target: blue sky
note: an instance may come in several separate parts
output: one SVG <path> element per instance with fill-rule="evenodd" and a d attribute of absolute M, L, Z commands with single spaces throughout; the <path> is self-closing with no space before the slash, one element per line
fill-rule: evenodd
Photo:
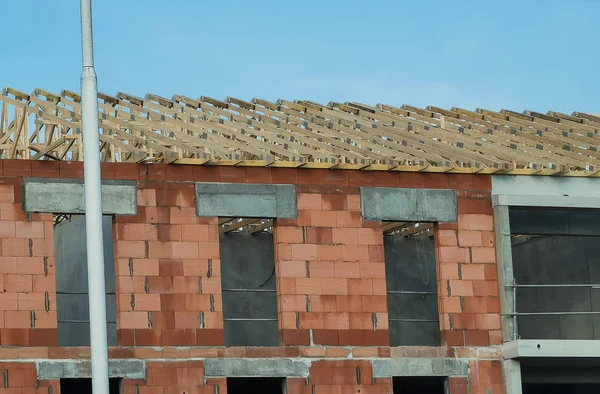
<path fill-rule="evenodd" d="M 149 91 L 169 98 L 175 93 L 195 97 L 205 95 L 221 99 L 230 96 L 248 100 L 254 97 L 266 99 L 306 99 L 322 103 L 332 100 L 427 106 L 523 110 L 600 113 L 600 53 L 599 0 L 410 1 L 314 1 L 230 0 L 226 2 L 197 0 L 93 0 L 96 64 L 101 92 L 112 94 L 122 91 L 141 96 Z M 64 88 L 79 91 L 80 55 L 79 0 L 3 1 L 2 31 L 7 35 L 0 46 L 0 85 L 30 92 L 36 87 L 57 92 Z"/>

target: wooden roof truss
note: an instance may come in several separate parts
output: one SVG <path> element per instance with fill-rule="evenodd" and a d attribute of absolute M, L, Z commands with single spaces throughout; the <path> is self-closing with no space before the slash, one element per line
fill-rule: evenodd
<path fill-rule="evenodd" d="M 123 92 L 113 96 L 99 93 L 100 159 L 109 162 L 156 162 L 184 164 L 291 167 L 434 172 L 599 176 L 600 154 L 598 149 L 600 117 L 577 112 L 570 115 L 554 112 L 543 114 L 531 111 L 520 113 L 507 110 L 496 112 L 483 109 L 472 111 L 459 108 L 443 109 L 430 106 L 424 109 L 407 106 L 397 107 L 381 104 L 374 106 L 351 102 L 333 102 L 323 105 L 307 101 L 267 101 L 254 98 L 250 102 L 230 97 L 222 101 L 203 96 L 197 99 L 176 95 L 169 99 L 148 93 L 143 99 Z M 81 99 L 79 94 L 65 90 L 57 94 L 38 89 L 29 95 L 7 87 L 0 97 L 0 158 L 79 161 L 83 159 L 81 124 Z"/>

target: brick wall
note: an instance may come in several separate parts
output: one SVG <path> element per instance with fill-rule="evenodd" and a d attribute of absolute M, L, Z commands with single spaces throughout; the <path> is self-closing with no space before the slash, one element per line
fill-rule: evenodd
<path fill-rule="evenodd" d="M 180 359 L 182 364 L 166 364 L 158 360 L 150 365 L 146 382 L 127 381 L 126 392 L 167 392 L 166 387 L 175 383 L 193 393 L 212 392 L 217 384 L 221 394 L 226 392 L 224 380 L 210 380 L 197 387 L 188 374 L 188 369 L 203 369 L 201 364 L 187 365 L 186 357 L 316 357 L 324 360 L 313 363 L 311 379 L 290 379 L 289 393 L 312 393 L 313 384 L 317 394 L 337 393 L 339 383 L 353 392 L 370 393 L 390 392 L 391 380 L 371 378 L 370 363 L 354 359 L 364 357 L 457 357 L 470 360 L 470 376 L 450 379 L 450 394 L 498 394 L 503 392 L 500 347 L 501 337 L 489 176 L 296 169 L 146 165 L 102 163 L 103 179 L 135 180 L 138 184 L 138 216 L 117 216 L 114 226 L 114 242 L 119 348 L 111 349 L 111 357 L 135 357 L 147 359 Z M 274 227 L 281 348 L 224 348 L 217 218 L 196 218 L 193 182 L 289 183 L 297 185 L 299 215 L 297 220 L 277 220 Z M 459 221 L 435 227 L 440 324 L 443 344 L 438 348 L 389 348 L 382 230 L 380 222 L 364 222 L 360 214 L 359 186 L 448 188 L 458 190 Z M 52 221 L 51 214 L 25 216 L 20 207 L 22 177 L 82 178 L 82 163 L 37 162 L 0 160 L 0 276 L 4 291 L 0 293 L 0 346 L 31 346 L 27 348 L 0 348 L 0 358 L 54 358 L 89 357 L 89 349 L 56 348 L 56 300 Z M 356 367 L 361 367 L 361 383 L 356 382 Z M 35 316 L 34 329 L 30 317 Z"/>
<path fill-rule="evenodd" d="M 363 223 L 360 210 L 360 198 L 357 188 L 343 187 L 314 186 L 297 188 L 298 221 L 276 221 L 274 231 L 276 247 L 276 266 L 278 282 L 279 317 L 283 344 L 308 345 L 311 332 L 314 345 L 389 345 L 389 341 L 382 228 L 381 223 Z"/>
<path fill-rule="evenodd" d="M 223 345 L 223 327 L 218 228 L 218 218 L 197 218 L 195 212 L 195 193 L 192 183 L 139 182 L 138 187 L 138 216 L 117 216 L 114 243 L 117 303 L 117 327 L 120 346 L 178 346 Z"/>
<path fill-rule="evenodd" d="M 21 210 L 22 194 L 21 189 L 22 179 L 3 179 L 0 185 L 0 285 L 3 289 L 0 293 L 0 343 L 5 346 L 57 346 L 56 282 L 54 260 L 52 215 L 44 214 L 27 215 Z"/>

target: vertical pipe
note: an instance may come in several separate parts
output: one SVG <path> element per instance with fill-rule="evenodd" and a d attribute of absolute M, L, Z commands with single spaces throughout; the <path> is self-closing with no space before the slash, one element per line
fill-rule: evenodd
<path fill-rule="evenodd" d="M 91 0 L 81 0 L 82 56 L 83 64 L 81 78 L 84 169 L 87 262 L 89 297 L 91 352 L 93 394 L 109 394 L 108 356 L 106 318 L 105 282 L 102 224 L 101 188 L 99 142 L 97 80 L 94 65 L 93 53 Z"/>

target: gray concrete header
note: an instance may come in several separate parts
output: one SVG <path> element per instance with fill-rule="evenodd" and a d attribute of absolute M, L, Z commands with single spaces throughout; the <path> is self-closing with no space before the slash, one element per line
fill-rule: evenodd
<path fill-rule="evenodd" d="M 84 193 L 84 185 L 82 180 L 46 179 L 25 178 L 24 183 L 23 209 L 27 212 L 78 214 L 85 214 Z M 137 189 L 135 181 L 102 181 L 102 206 L 104 214 L 137 215 Z"/>
<path fill-rule="evenodd" d="M 548 196 L 600 198 L 600 178 L 555 177 L 541 176 L 522 176 L 498 175 L 492 177 L 492 195 L 514 195 L 537 196 Z"/>
<path fill-rule="evenodd" d="M 504 343 L 503 348 L 503 355 L 505 359 L 528 358 L 600 358 L 600 341 L 594 340 L 524 340 L 520 339 Z"/>
<path fill-rule="evenodd" d="M 444 222 L 457 222 L 457 195 L 455 190 L 396 188 L 381 188 L 363 187 L 360 189 L 361 195 L 361 207 L 363 218 L 370 220 L 401 221 L 421 221 Z"/>
<path fill-rule="evenodd" d="M 379 359 L 370 361 L 373 367 L 373 378 L 384 378 L 408 376 L 438 376 L 442 377 L 449 376 L 468 376 L 469 373 L 468 360 L 452 358 L 395 358 L 391 359 Z"/>
<path fill-rule="evenodd" d="M 223 183 L 196 183 L 196 212 L 199 217 L 237 217 L 260 218 L 297 218 L 296 192 L 294 185 L 245 184 Z"/>
<path fill-rule="evenodd" d="M 39 361 L 35 362 L 38 379 L 45 380 L 57 380 L 63 378 L 91 378 L 91 364 L 90 360 L 54 360 L 50 361 Z M 132 359 L 113 359 L 109 361 L 109 377 L 132 379 L 138 379 L 142 380 L 146 378 L 146 371 L 145 364 L 142 360 Z"/>
<path fill-rule="evenodd" d="M 284 359 L 223 359 L 206 359 L 205 364 L 205 376 L 210 378 L 217 377 L 309 377 L 309 367 L 310 363 L 304 360 Z"/>
<path fill-rule="evenodd" d="M 512 194 L 498 194 L 496 195 L 492 195 L 492 203 L 493 207 L 500 206 L 536 207 L 569 208 L 585 208 L 596 209 L 600 208 L 600 197 L 563 196 Z"/>

